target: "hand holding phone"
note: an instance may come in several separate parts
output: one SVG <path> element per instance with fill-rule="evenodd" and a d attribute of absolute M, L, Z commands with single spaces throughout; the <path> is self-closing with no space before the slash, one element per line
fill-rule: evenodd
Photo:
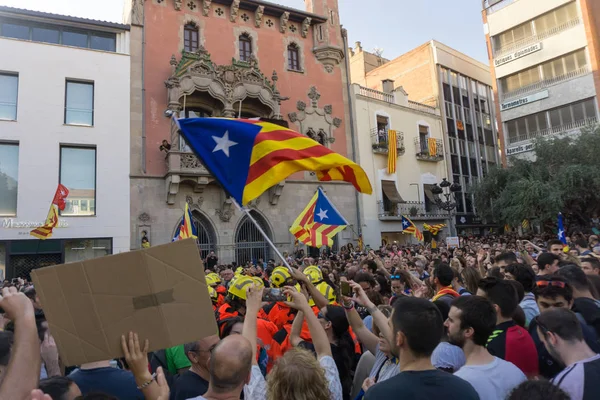
<path fill-rule="evenodd" d="M 341 290 L 341 294 L 346 297 L 352 297 L 353 293 L 349 283 L 346 281 L 342 281 L 340 282 Z"/>
<path fill-rule="evenodd" d="M 266 288 L 263 293 L 263 301 L 274 302 L 286 301 L 287 300 L 287 296 L 285 295 L 281 289 L 273 288 Z"/>

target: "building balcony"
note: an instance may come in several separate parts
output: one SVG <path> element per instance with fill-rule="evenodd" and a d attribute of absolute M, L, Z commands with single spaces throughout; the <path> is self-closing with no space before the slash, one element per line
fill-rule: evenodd
<path fill-rule="evenodd" d="M 444 160 L 443 144 L 441 139 L 432 139 L 430 138 L 423 140 L 419 138 L 415 138 L 414 140 L 416 155 L 417 159 L 424 161 L 429 161 L 438 162 Z"/>
<path fill-rule="evenodd" d="M 598 118 L 594 117 L 559 126 L 553 127 L 522 135 L 509 137 L 509 144 L 514 144 L 533 140 L 539 138 L 554 135 L 566 135 L 578 133 L 586 126 L 593 126 L 598 124 Z"/>
<path fill-rule="evenodd" d="M 389 140 L 388 129 L 384 130 L 378 131 L 376 127 L 371 130 L 371 136 L 372 148 L 374 153 L 385 154 L 389 153 Z M 396 143 L 397 154 L 401 155 L 405 153 L 404 136 L 402 132 L 397 132 Z"/>
<path fill-rule="evenodd" d="M 503 93 L 502 97 L 502 101 L 506 101 L 539 91 L 554 85 L 591 73 L 591 69 L 589 65 L 583 67 L 575 70 L 563 75 L 550 79 L 546 79 L 535 83 L 509 92 Z"/>
<path fill-rule="evenodd" d="M 178 193 L 180 183 L 187 182 L 192 184 L 196 193 L 201 193 L 208 184 L 214 180 L 214 179 L 206 167 L 202 163 L 193 153 L 177 151 L 169 151 L 166 156 L 167 172 L 165 177 L 167 182 L 168 190 L 168 204 L 174 204 L 176 194 Z"/>
<path fill-rule="evenodd" d="M 407 202 L 385 205 L 383 201 L 378 201 L 378 214 L 379 220 L 397 221 L 402 219 L 402 214 L 414 221 L 429 220 L 439 220 L 448 218 L 448 213 L 434 205 L 430 205 L 423 202 Z"/>
<path fill-rule="evenodd" d="M 407 99 L 406 95 L 402 95 L 395 92 L 389 93 L 383 92 L 355 84 L 355 94 L 369 98 L 404 107 L 420 112 L 438 116 L 442 115 L 439 109 L 428 105 L 412 101 Z"/>
<path fill-rule="evenodd" d="M 556 35 L 564 31 L 574 27 L 581 23 L 581 19 L 579 17 L 561 24 L 541 33 L 523 38 L 517 41 L 512 42 L 494 50 L 494 58 L 498 58 L 502 56 L 520 49 L 530 44 L 535 43 Z"/>

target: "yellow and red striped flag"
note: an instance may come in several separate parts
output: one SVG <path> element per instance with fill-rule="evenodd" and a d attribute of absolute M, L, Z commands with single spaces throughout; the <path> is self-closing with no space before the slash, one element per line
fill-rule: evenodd
<path fill-rule="evenodd" d="M 196 229 L 192 221 L 193 221 L 191 212 L 189 208 L 189 204 L 186 202 L 184 213 L 180 224 L 177 229 L 172 241 L 182 240 L 190 238 L 197 238 L 197 234 Z"/>
<path fill-rule="evenodd" d="M 396 172 L 397 154 L 397 132 L 394 130 L 389 130 L 388 133 L 388 174 L 393 174 Z"/>
<path fill-rule="evenodd" d="M 61 184 L 59 184 L 56 191 L 52 202 L 44 225 L 36 228 L 30 232 L 30 235 L 42 240 L 44 240 L 52 236 L 53 229 L 59 224 L 59 210 L 64 210 L 66 205 L 65 200 L 69 193 L 69 190 Z"/>
<path fill-rule="evenodd" d="M 305 208 L 296 219 L 289 231 L 301 242 L 309 246 L 319 248 L 325 246 L 332 247 L 333 243 L 333 237 L 339 232 L 346 228 L 348 223 L 332 204 L 320 188 L 319 188 L 313 197 Z"/>
<path fill-rule="evenodd" d="M 424 229 L 428 230 L 433 236 L 437 235 L 439 231 L 446 227 L 446 224 L 441 224 L 431 225 L 424 223 L 423 225 Z"/>
<path fill-rule="evenodd" d="M 244 205 L 256 198 L 271 187 L 281 182 L 294 173 L 301 171 L 314 171 L 319 181 L 343 181 L 351 183 L 360 193 L 372 194 L 372 188 L 366 173 L 359 165 L 304 135 L 300 134 L 289 129 L 269 122 L 245 119 L 205 118 L 190 118 L 176 120 L 186 142 L 228 194 L 240 205 Z"/>
<path fill-rule="evenodd" d="M 428 144 L 429 154 L 432 158 L 433 157 L 437 155 L 437 142 L 435 138 L 428 138 Z"/>

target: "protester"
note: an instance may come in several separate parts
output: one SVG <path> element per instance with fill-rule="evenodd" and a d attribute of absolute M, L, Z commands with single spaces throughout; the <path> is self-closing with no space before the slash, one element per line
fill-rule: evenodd
<path fill-rule="evenodd" d="M 589 326 L 595 329 L 597 335 L 600 339 L 600 300 L 598 300 L 592 295 L 590 282 L 587 278 L 585 272 L 577 266 L 571 264 L 563 267 L 557 272 L 557 276 L 564 278 L 573 291 L 573 304 L 571 308 L 572 311 L 581 315 Z"/>
<path fill-rule="evenodd" d="M 512 264 L 505 267 L 505 277 L 509 280 L 514 280 L 518 282 L 522 285 L 524 292 L 523 299 L 520 301 L 519 306 L 523 311 L 526 319 L 525 326 L 528 327 L 532 319 L 539 315 L 539 309 L 534 296 L 532 292 L 537 278 L 532 268 L 523 264 Z M 548 254 L 549 253 L 543 253 L 538 259 Z"/>
<path fill-rule="evenodd" d="M 600 355 L 590 349 L 584 340 L 580 322 L 572 311 L 561 308 L 556 308 L 542 313 L 538 318 L 538 334 L 548 352 L 567 367 L 555 377 L 552 382 L 567 393 L 572 400 L 591 400 L 600 398 L 600 387 L 598 383 L 600 379 Z"/>
<path fill-rule="evenodd" d="M 67 377 L 58 376 L 45 379 L 40 381 L 39 388 L 42 392 L 50 396 L 52 400 L 75 400 L 82 395 L 81 391 L 74 381 Z"/>
<path fill-rule="evenodd" d="M 175 379 L 171 391 L 171 400 L 184 400 L 199 396 L 204 395 L 208 389 L 210 376 L 210 372 L 208 369 L 208 364 L 212 350 L 216 347 L 220 339 L 216 334 L 184 345 L 185 352 L 191 363 L 191 368 L 183 373 L 179 374 Z"/>
<path fill-rule="evenodd" d="M 585 274 L 590 275 L 600 275 L 600 261 L 596 258 L 592 257 L 589 257 L 581 259 L 581 267 Z"/>
<path fill-rule="evenodd" d="M 479 399 L 478 394 L 468 382 L 445 372 L 437 370 L 431 363 L 430 357 L 433 351 L 440 341 L 443 333 L 443 322 L 439 311 L 434 304 L 424 299 L 406 297 L 400 299 L 395 302 L 392 315 L 390 319 L 393 332 L 392 353 L 399 357 L 400 370 L 399 374 L 383 382 L 375 384 L 366 391 L 365 400 L 394 398 L 400 396 L 407 399 L 418 399 L 435 398 L 442 394 L 446 400 L 460 399 L 464 400 Z"/>
<path fill-rule="evenodd" d="M 460 295 L 451 287 L 454 276 L 454 272 L 448 264 L 440 263 L 434 270 L 431 279 L 436 293 L 433 298 L 432 301 L 440 300 L 449 304 Z"/>
<path fill-rule="evenodd" d="M 542 380 L 531 380 L 523 382 L 513 390 L 507 400 L 571 400 L 571 397 L 562 390 L 546 380 L 540 379 Z"/>
<path fill-rule="evenodd" d="M 546 276 L 554 274 L 559 268 L 559 263 L 561 260 L 560 256 L 556 255 L 552 253 L 541 253 L 537 259 L 537 263 L 539 270 L 536 278 L 537 280 L 541 279 Z"/>
<path fill-rule="evenodd" d="M 496 323 L 496 313 L 493 305 L 483 297 L 475 296 L 468 297 L 460 297 L 453 301 L 448 318 L 445 323 L 448 330 L 449 342 L 463 349 L 466 356 L 466 364 L 453 374 L 470 383 L 478 393 L 481 400 L 504 400 L 510 391 L 528 378 L 513 364 L 491 355 L 486 348 L 487 340 L 494 330 Z"/>

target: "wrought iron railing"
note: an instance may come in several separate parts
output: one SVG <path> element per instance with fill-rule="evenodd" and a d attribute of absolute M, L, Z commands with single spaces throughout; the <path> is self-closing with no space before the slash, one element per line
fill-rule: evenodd
<path fill-rule="evenodd" d="M 435 205 L 422 202 L 411 201 L 400 203 L 388 203 L 387 205 L 382 201 L 377 201 L 379 219 L 394 220 L 401 220 L 402 215 L 415 220 L 444 219 L 448 217 L 448 213 Z"/>
<path fill-rule="evenodd" d="M 431 161 L 439 161 L 444 158 L 443 147 L 443 143 L 441 139 L 426 139 L 422 140 L 419 138 L 415 138 L 414 141 L 416 154 L 417 158 L 424 160 Z"/>
<path fill-rule="evenodd" d="M 388 153 L 389 145 L 389 130 L 378 130 L 376 127 L 371 130 L 371 139 L 373 152 L 378 153 Z M 404 138 L 404 133 L 396 131 L 396 148 L 399 155 L 405 153 Z"/>
<path fill-rule="evenodd" d="M 512 144 L 551 135 L 557 134 L 563 134 L 574 133 L 584 127 L 594 125 L 598 123 L 598 117 L 590 118 L 559 126 L 549 128 L 529 133 L 523 135 L 513 136 L 514 137 L 509 136 L 509 143 Z"/>
<path fill-rule="evenodd" d="M 567 81 L 577 77 L 591 73 L 590 65 L 585 66 L 560 76 L 553 78 L 543 80 L 527 86 L 504 93 L 501 99 L 506 100 L 514 98 L 537 91 L 556 84 Z"/>

